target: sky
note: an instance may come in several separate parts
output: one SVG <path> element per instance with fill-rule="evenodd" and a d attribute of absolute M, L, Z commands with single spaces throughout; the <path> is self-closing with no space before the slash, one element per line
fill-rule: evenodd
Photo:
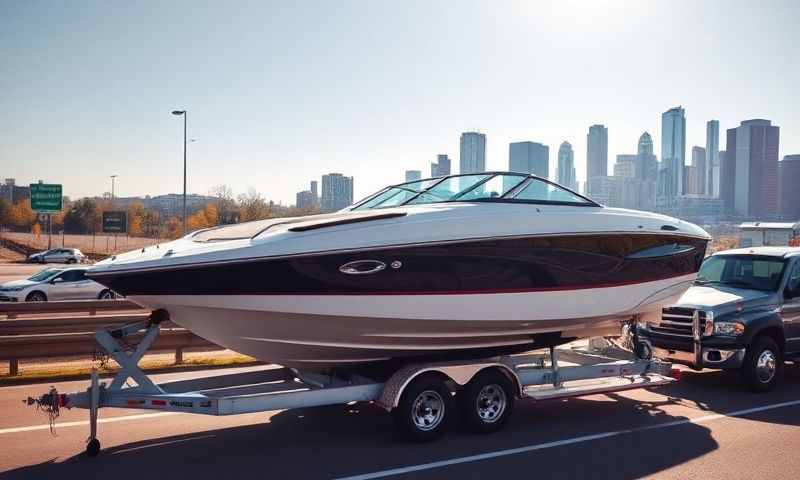
<path fill-rule="evenodd" d="M 118 196 L 152 195 L 182 192 L 182 120 L 169 112 L 188 109 L 188 190 L 203 194 L 222 183 L 240 194 L 252 188 L 274 202 L 294 203 L 296 193 L 329 171 L 354 176 L 356 199 L 403 179 L 405 169 L 421 169 L 426 175 L 437 154 L 446 153 L 458 164 L 459 133 L 475 129 L 487 134 L 487 169 L 508 169 L 508 142 L 530 140 L 550 145 L 550 171 L 554 177 L 557 149 L 564 139 L 573 145 L 579 181 L 585 178 L 587 127 L 600 122 L 609 128 L 609 174 L 616 154 L 634 153 L 641 132 L 649 131 L 660 154 L 660 113 L 681 104 L 687 115 L 687 159 L 693 145 L 705 146 L 705 122 L 718 118 L 724 150 L 724 131 L 749 118 L 768 118 L 781 127 L 780 156 L 800 152 L 800 29 L 800 1 L 572 1 L 369 0 L 359 1 L 82 1 L 0 0 L 0 178 L 15 177 L 20 185 L 39 180 L 63 184 L 65 194 L 74 198 L 106 193 L 115 174 Z"/>

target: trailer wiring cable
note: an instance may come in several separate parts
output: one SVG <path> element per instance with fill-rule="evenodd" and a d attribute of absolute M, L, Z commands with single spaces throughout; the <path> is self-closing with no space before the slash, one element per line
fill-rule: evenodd
<path fill-rule="evenodd" d="M 55 387 L 51 387 L 49 392 L 38 398 L 29 397 L 22 402 L 28 405 L 36 405 L 37 411 L 41 411 L 47 414 L 48 418 L 49 428 L 51 435 L 55 437 L 58 436 L 55 429 L 55 423 L 60 414 L 60 400 L 59 395 Z"/>

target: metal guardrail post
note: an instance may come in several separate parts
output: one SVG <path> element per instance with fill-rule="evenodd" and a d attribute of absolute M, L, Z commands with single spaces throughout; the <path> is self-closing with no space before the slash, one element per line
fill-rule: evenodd
<path fill-rule="evenodd" d="M 179 365 L 183 363 L 183 348 L 176 348 L 175 353 L 175 365 Z"/>
<path fill-rule="evenodd" d="M 10 360 L 9 361 L 9 376 L 17 376 L 19 372 L 19 360 L 17 359 L 12 359 Z"/>

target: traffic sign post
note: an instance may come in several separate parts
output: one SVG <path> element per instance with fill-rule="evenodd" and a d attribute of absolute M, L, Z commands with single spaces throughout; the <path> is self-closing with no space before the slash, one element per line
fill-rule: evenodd
<path fill-rule="evenodd" d="M 63 190 L 61 184 L 52 184 L 36 183 L 30 185 L 30 191 L 31 209 L 40 214 L 47 214 L 48 228 L 48 249 L 52 248 L 52 214 L 56 213 L 60 213 L 63 207 Z"/>

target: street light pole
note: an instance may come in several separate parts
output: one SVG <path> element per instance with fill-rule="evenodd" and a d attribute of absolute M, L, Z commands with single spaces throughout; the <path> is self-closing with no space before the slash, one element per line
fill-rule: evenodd
<path fill-rule="evenodd" d="M 187 122 L 188 114 L 186 110 L 176 110 L 171 112 L 174 115 L 180 116 L 182 115 L 184 119 L 183 151 L 183 235 L 185 235 L 187 230 L 187 209 L 186 204 L 187 170 Z"/>
<path fill-rule="evenodd" d="M 114 206 L 115 186 L 115 179 L 119 176 L 115 174 L 110 176 L 112 185 L 111 192 L 111 204 L 112 210 Z"/>

